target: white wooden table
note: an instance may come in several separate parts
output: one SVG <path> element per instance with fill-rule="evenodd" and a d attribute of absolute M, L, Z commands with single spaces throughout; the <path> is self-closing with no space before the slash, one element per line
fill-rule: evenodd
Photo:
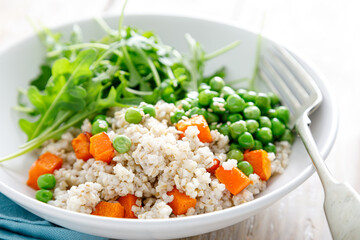
<path fill-rule="evenodd" d="M 359 5 L 357 0 L 342 1 L 338 0 L 303 0 L 299 1 L 289 0 L 184 0 L 180 1 L 172 0 L 129 0 L 127 12 L 147 13 L 156 12 L 179 13 L 235 21 L 241 26 L 259 29 L 262 20 L 265 16 L 264 33 L 295 49 L 316 65 L 327 77 L 338 103 L 340 122 L 338 137 L 334 147 L 327 160 L 328 166 L 337 179 L 349 182 L 360 193 L 360 177 L 358 173 L 360 169 L 360 106 L 360 65 L 359 61 L 360 51 L 360 22 Z M 192 237 L 187 239 L 332 239 L 322 209 L 323 193 L 319 179 L 315 173 L 302 185 L 284 198 L 261 213 L 231 227 L 203 235 Z M 54 0 L 0 0 L 0 47 L 4 47 L 13 41 L 34 33 L 27 21 L 26 16 L 39 20 L 51 27 L 66 22 L 107 13 L 120 13 L 122 1 L 110 0 L 78 0 L 74 1 Z"/>

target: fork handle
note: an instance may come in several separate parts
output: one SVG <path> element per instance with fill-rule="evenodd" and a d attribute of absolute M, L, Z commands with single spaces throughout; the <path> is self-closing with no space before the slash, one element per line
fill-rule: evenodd
<path fill-rule="evenodd" d="M 310 120 L 306 112 L 298 121 L 295 126 L 295 127 L 307 150 L 316 169 L 324 189 L 325 194 L 324 207 L 325 212 L 329 227 L 332 235 L 335 240 L 340 239 L 360 239 L 360 196 L 348 183 L 340 183 L 335 180 L 326 166 L 318 150 L 309 128 Z"/>

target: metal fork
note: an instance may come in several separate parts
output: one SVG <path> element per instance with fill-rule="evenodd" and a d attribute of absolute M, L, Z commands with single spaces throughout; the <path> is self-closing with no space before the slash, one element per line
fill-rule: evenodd
<path fill-rule="evenodd" d="M 290 128 L 294 128 L 302 140 L 320 178 L 325 193 L 324 208 L 329 227 L 332 235 L 334 239 L 360 239 L 360 196 L 349 184 L 336 181 L 327 168 L 312 136 L 309 126 L 311 122 L 308 116 L 319 107 L 323 99 L 321 91 L 309 74 L 293 56 L 285 49 L 275 45 L 269 48 L 268 54 L 262 56 L 260 64 L 260 77 L 264 80 L 271 90 L 279 95 L 289 109 L 292 115 L 289 126 Z"/>

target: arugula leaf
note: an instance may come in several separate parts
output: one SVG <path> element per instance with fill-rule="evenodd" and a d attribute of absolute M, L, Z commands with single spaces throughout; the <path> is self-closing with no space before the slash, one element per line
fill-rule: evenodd
<path fill-rule="evenodd" d="M 82 96 L 86 95 L 86 91 L 79 85 L 83 83 L 92 76 L 92 72 L 90 71 L 90 67 L 96 57 L 96 52 L 91 49 L 81 52 L 74 62 L 70 63 L 68 59 L 60 59 L 55 62 L 52 71 L 52 78 L 42 95 L 35 86 L 31 86 L 28 91 L 29 100 L 40 113 L 41 117 L 35 122 L 35 126 L 31 132 L 31 134 L 28 134 L 30 140 L 36 137 L 47 127 L 52 125 L 56 116 L 60 110 L 80 111 L 86 106 Z M 27 127 L 24 121 L 22 121 L 23 129 L 27 129 Z"/>
<path fill-rule="evenodd" d="M 41 73 L 39 74 L 37 78 L 36 78 L 30 82 L 30 85 L 37 87 L 40 91 L 44 90 L 48 81 L 51 76 L 51 67 L 47 65 L 43 65 L 39 68 L 41 69 Z"/>

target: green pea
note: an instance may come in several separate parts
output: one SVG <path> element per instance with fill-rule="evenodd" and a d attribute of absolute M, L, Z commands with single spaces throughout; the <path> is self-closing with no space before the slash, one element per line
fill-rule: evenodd
<path fill-rule="evenodd" d="M 198 103 L 205 107 L 206 106 L 210 105 L 211 101 L 212 103 L 213 98 L 218 96 L 219 94 L 217 92 L 209 90 L 205 90 L 201 92 L 200 92 L 198 100 L 200 102 Z"/>
<path fill-rule="evenodd" d="M 243 120 L 243 118 L 241 114 L 237 113 L 232 113 L 234 114 L 229 114 L 227 117 L 227 121 L 230 121 L 231 123 L 241 120 Z"/>
<path fill-rule="evenodd" d="M 210 123 L 219 122 L 219 116 L 216 114 L 211 112 L 207 112 L 207 114 L 206 119 L 208 123 Z"/>
<path fill-rule="evenodd" d="M 271 121 L 268 117 L 264 116 L 261 116 L 259 119 L 260 126 L 261 128 L 264 127 L 271 128 L 272 124 L 271 126 Z"/>
<path fill-rule="evenodd" d="M 210 125 L 209 124 L 209 129 L 212 130 L 216 130 L 217 128 L 217 124 L 215 123 Z"/>
<path fill-rule="evenodd" d="M 271 126 L 272 133 L 274 137 L 279 137 L 283 135 L 285 131 L 286 128 L 284 124 L 277 118 L 273 118 L 271 121 L 272 127 Z"/>
<path fill-rule="evenodd" d="M 270 118 L 272 118 L 276 117 L 276 110 L 274 109 L 268 109 L 267 113 L 265 114 Z"/>
<path fill-rule="evenodd" d="M 263 149 L 263 145 L 262 145 L 261 141 L 257 140 L 254 140 L 254 145 L 252 149 L 253 150 L 258 150 Z"/>
<path fill-rule="evenodd" d="M 226 86 L 221 89 L 221 94 L 225 100 L 226 99 L 231 95 L 235 94 L 235 91 L 230 87 Z"/>
<path fill-rule="evenodd" d="M 53 195 L 51 191 L 43 189 L 36 191 L 35 197 L 36 199 L 45 203 L 46 203 L 52 199 L 53 197 Z"/>
<path fill-rule="evenodd" d="M 94 123 L 95 121 L 100 119 L 101 120 L 107 121 L 106 120 L 106 115 L 105 115 L 99 114 L 101 115 L 97 115 L 93 120 Z"/>
<path fill-rule="evenodd" d="M 230 146 L 229 151 L 230 151 L 234 149 L 240 149 L 241 148 L 239 144 L 237 143 L 231 143 Z"/>
<path fill-rule="evenodd" d="M 162 98 L 165 102 L 170 103 L 175 103 L 176 101 L 176 97 L 174 93 L 168 93 L 170 94 L 166 94 L 162 95 Z"/>
<path fill-rule="evenodd" d="M 261 141 L 264 145 L 265 144 L 272 141 L 273 137 L 272 138 L 272 133 L 271 129 L 266 127 L 263 127 L 259 129 L 256 133 L 256 139 Z"/>
<path fill-rule="evenodd" d="M 251 149 L 254 145 L 254 140 L 252 134 L 248 132 L 247 132 L 243 133 L 243 134 L 239 136 L 238 141 L 239 144 L 242 148 L 247 149 Z"/>
<path fill-rule="evenodd" d="M 197 99 L 199 94 L 197 91 L 191 91 L 187 93 L 186 96 L 188 98 L 193 99 Z"/>
<path fill-rule="evenodd" d="M 253 168 L 251 164 L 249 162 L 245 161 L 240 161 L 242 162 L 239 162 L 237 166 L 239 170 L 243 172 L 246 176 L 248 176 L 253 173 Z"/>
<path fill-rule="evenodd" d="M 219 113 L 224 113 L 226 111 L 225 106 L 225 100 L 223 99 L 224 98 L 214 97 L 212 102 L 210 106 L 210 108 L 214 111 L 212 112 Z"/>
<path fill-rule="evenodd" d="M 224 135 L 227 136 L 230 134 L 230 130 L 229 125 L 228 126 L 225 122 L 224 124 L 221 124 L 221 125 L 218 129 L 219 132 Z"/>
<path fill-rule="evenodd" d="M 207 84 L 205 83 L 201 83 L 198 89 L 198 91 L 199 93 L 205 90 L 210 90 L 211 87 Z"/>
<path fill-rule="evenodd" d="M 38 187 L 41 189 L 52 189 L 54 188 L 56 184 L 56 180 L 54 175 L 52 174 L 44 174 L 40 176 L 39 176 L 37 180 Z"/>
<path fill-rule="evenodd" d="M 191 107 L 191 104 L 186 100 L 184 99 L 176 102 L 176 106 L 184 110 L 184 111 L 188 111 Z"/>
<path fill-rule="evenodd" d="M 210 84 L 211 89 L 218 92 L 225 86 L 225 83 L 223 79 L 217 76 L 215 76 L 215 77 L 211 79 L 209 84 Z"/>
<path fill-rule="evenodd" d="M 293 142 L 295 137 L 291 130 L 290 129 L 286 129 L 283 134 L 280 138 L 280 141 L 286 141 L 290 143 L 291 145 Z"/>
<path fill-rule="evenodd" d="M 236 94 L 234 94 L 227 97 L 226 102 L 225 108 L 227 108 L 230 112 L 231 113 L 237 113 L 241 111 L 245 108 L 245 101 L 240 97 Z"/>
<path fill-rule="evenodd" d="M 227 159 L 234 159 L 238 161 L 242 161 L 244 156 L 243 157 L 243 153 L 240 150 L 236 149 L 234 149 L 230 151 L 227 154 Z"/>
<path fill-rule="evenodd" d="M 190 109 L 187 113 L 189 117 L 192 117 L 194 115 L 202 115 L 206 118 L 207 117 L 207 113 L 205 109 L 197 107 L 194 107 Z"/>
<path fill-rule="evenodd" d="M 271 101 L 271 105 L 274 106 L 278 104 L 279 104 L 280 100 L 277 94 L 270 92 L 266 95 L 268 95 Z"/>
<path fill-rule="evenodd" d="M 230 133 L 233 139 L 237 139 L 240 135 L 247 131 L 246 124 L 246 122 L 242 120 L 235 122 L 231 124 L 229 128 L 230 128 Z"/>
<path fill-rule="evenodd" d="M 289 122 L 290 118 L 290 113 L 288 108 L 284 106 L 280 106 L 276 108 L 276 117 L 285 124 L 287 124 Z"/>
<path fill-rule="evenodd" d="M 190 109 L 196 107 L 200 108 L 201 107 L 198 101 L 198 98 L 194 99 L 190 99 L 190 101 L 189 101 L 191 106 Z"/>
<path fill-rule="evenodd" d="M 145 105 L 141 107 L 144 113 L 145 114 L 149 114 L 150 116 L 155 118 L 156 116 L 156 111 L 154 106 L 149 104 L 147 105 Z"/>
<path fill-rule="evenodd" d="M 92 134 L 95 135 L 102 132 L 106 132 L 108 130 L 108 126 L 109 127 L 107 122 L 103 120 L 99 119 L 95 121 L 92 125 Z"/>
<path fill-rule="evenodd" d="M 113 140 L 113 146 L 117 152 L 122 153 L 126 153 L 130 150 L 132 142 L 131 142 L 130 138 L 124 135 L 117 135 Z"/>
<path fill-rule="evenodd" d="M 125 113 L 125 120 L 130 123 L 138 124 L 139 123 L 142 121 L 142 116 L 139 110 L 135 108 L 128 108 Z"/>
<path fill-rule="evenodd" d="M 247 119 L 255 119 L 255 120 L 259 119 L 259 118 L 261 114 L 261 113 L 260 109 L 256 106 L 250 106 L 245 108 L 243 113 L 246 120 Z"/>
<path fill-rule="evenodd" d="M 245 107 L 246 108 L 250 106 L 255 106 L 254 102 L 246 102 Z"/>
<path fill-rule="evenodd" d="M 230 115 L 228 111 L 225 112 L 220 114 L 222 122 L 226 122 L 230 120 L 228 120 L 229 115 Z"/>
<path fill-rule="evenodd" d="M 246 101 L 244 102 L 255 102 L 257 94 L 257 93 L 253 91 L 249 91 L 245 93 L 242 98 Z"/>
<path fill-rule="evenodd" d="M 243 89 L 238 89 L 236 92 L 242 99 L 243 97 L 247 92 L 247 90 Z"/>
<path fill-rule="evenodd" d="M 183 112 L 185 111 L 179 110 L 175 111 L 170 117 L 171 124 L 172 123 L 174 124 L 178 122 L 183 118 L 181 117 L 185 116 L 187 115 Z"/>
<path fill-rule="evenodd" d="M 255 106 L 256 104 L 259 108 L 263 108 L 265 109 L 270 108 L 271 104 L 271 100 L 269 96 L 268 96 L 264 93 L 259 93 L 256 98 L 255 102 Z"/>
<path fill-rule="evenodd" d="M 170 86 L 168 86 L 164 88 L 161 93 L 161 98 L 166 102 L 170 103 L 174 103 L 176 100 L 174 92 L 174 89 Z"/>
<path fill-rule="evenodd" d="M 276 146 L 272 143 L 268 142 L 270 143 L 268 143 L 264 146 L 264 150 L 267 152 L 271 152 L 276 153 Z"/>
<path fill-rule="evenodd" d="M 259 127 L 259 123 L 255 120 L 249 119 L 251 120 L 246 120 L 246 127 L 248 132 L 252 134 L 256 132 Z"/>

